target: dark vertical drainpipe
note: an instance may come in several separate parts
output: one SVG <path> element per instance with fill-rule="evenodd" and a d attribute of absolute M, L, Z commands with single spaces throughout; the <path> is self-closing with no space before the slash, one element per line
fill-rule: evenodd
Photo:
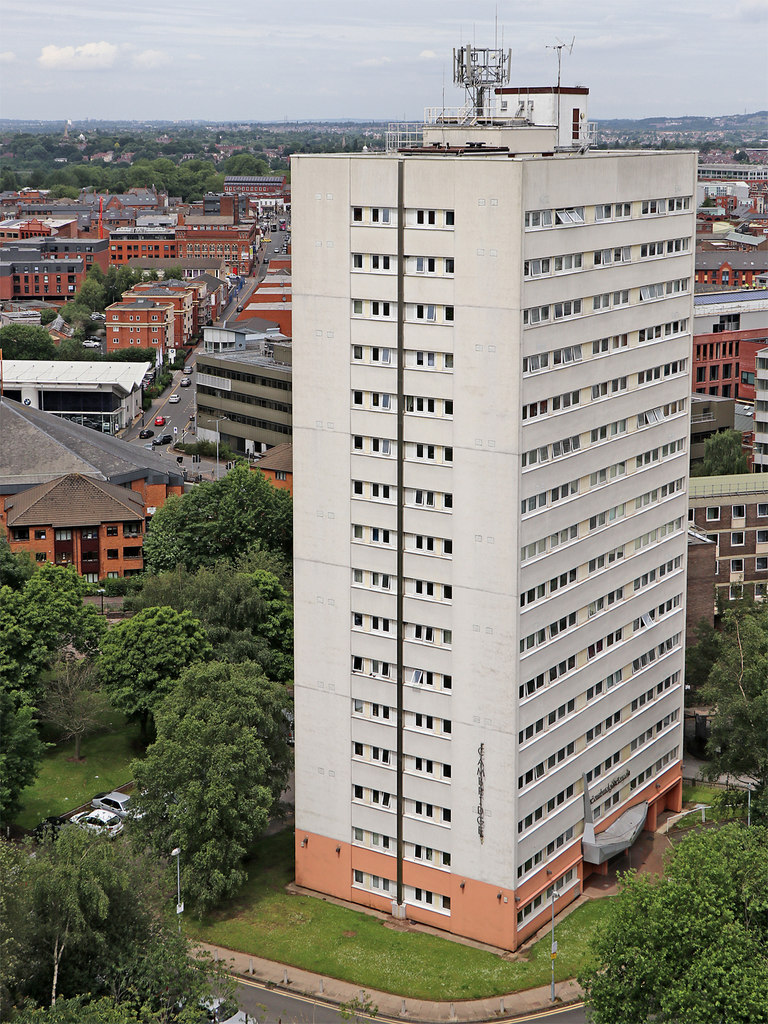
<path fill-rule="evenodd" d="M 404 846 L 403 828 L 404 816 L 404 667 L 403 663 L 404 647 L 404 472 L 404 420 L 405 408 L 404 385 L 404 223 L 405 217 L 404 194 L 404 161 L 400 159 L 397 166 L 397 441 L 397 608 L 396 663 L 397 717 L 396 770 L 397 778 L 396 807 L 397 829 L 396 844 L 397 891 L 396 898 L 398 907 L 403 907 L 405 901 L 403 878 Z"/>

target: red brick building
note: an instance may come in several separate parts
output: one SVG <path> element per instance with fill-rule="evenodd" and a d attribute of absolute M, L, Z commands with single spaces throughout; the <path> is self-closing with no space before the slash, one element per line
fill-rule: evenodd
<path fill-rule="evenodd" d="M 692 371 L 692 390 L 699 394 L 715 395 L 750 402 L 755 401 L 755 360 L 757 351 L 768 346 L 768 292 L 755 290 L 734 292 L 697 294 L 694 298 L 694 327 Z"/>
<path fill-rule="evenodd" d="M 279 489 L 286 489 L 292 496 L 292 444 L 288 443 L 270 448 L 252 467 L 256 471 L 261 472 L 270 482 L 274 486 Z"/>
<path fill-rule="evenodd" d="M 172 460 L 138 446 L 5 398 L 0 405 L 0 527 L 14 550 L 28 550 L 35 560 L 76 565 L 79 571 L 93 580 L 132 574 L 143 567 L 142 545 L 147 523 L 170 495 L 183 493 L 184 473 Z"/>
<path fill-rule="evenodd" d="M 106 308 L 106 353 L 128 350 L 131 346 L 155 349 L 157 353 L 156 361 L 159 366 L 164 362 L 166 352 L 174 347 L 174 305 L 172 301 L 157 301 L 147 298 L 131 298 L 130 293 L 126 293 L 121 302 L 115 303 Z"/>
<path fill-rule="evenodd" d="M 228 273 L 246 275 L 252 271 L 254 248 L 257 244 L 258 228 L 255 220 L 240 221 L 237 215 L 209 216 L 180 213 L 176 231 L 177 255 L 181 257 L 201 257 L 210 256 L 224 259 Z"/>
<path fill-rule="evenodd" d="M 190 283 L 169 280 L 158 282 L 141 282 L 123 294 L 122 302 L 131 301 L 138 299 L 150 299 L 156 302 L 172 304 L 174 318 L 172 347 L 177 348 L 190 345 L 194 336 L 197 332 L 196 313 L 197 289 Z"/>
<path fill-rule="evenodd" d="M 177 255 L 177 246 L 174 228 L 150 228 L 122 227 L 110 231 L 109 240 L 109 262 L 114 265 L 123 265 L 134 259 L 174 259 Z"/>
<path fill-rule="evenodd" d="M 49 562 L 59 565 L 73 565 L 82 576 L 92 583 L 106 577 L 124 577 L 140 572 L 143 567 L 143 541 L 145 521 L 145 503 L 141 495 L 131 490 L 76 474 L 69 474 L 9 496 L 4 500 L 4 518 L 8 541 L 13 552 L 27 552 L 35 562 Z"/>
<path fill-rule="evenodd" d="M 731 251 L 727 252 L 710 252 L 697 252 L 695 264 L 695 279 L 697 283 L 717 285 L 724 287 L 751 288 L 756 285 L 756 276 L 768 272 L 768 251 L 746 252 Z"/>
<path fill-rule="evenodd" d="M 279 197 L 283 195 L 286 187 L 286 175 L 272 176 L 225 176 L 224 193 L 237 194 L 246 194 L 255 198 L 262 198 Z"/>
<path fill-rule="evenodd" d="M 72 298 L 82 285 L 90 265 L 95 264 L 106 272 L 108 255 L 107 240 L 51 237 L 12 241 L 0 248 L 0 300 L 27 300 L 62 301 Z"/>

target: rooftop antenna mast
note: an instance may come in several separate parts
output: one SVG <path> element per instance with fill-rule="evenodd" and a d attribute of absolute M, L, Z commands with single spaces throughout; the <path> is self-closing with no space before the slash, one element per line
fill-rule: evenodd
<path fill-rule="evenodd" d="M 559 144 L 560 128 L 560 113 L 561 81 L 561 71 L 562 51 L 567 48 L 569 55 L 572 54 L 573 47 L 575 42 L 575 34 L 570 44 L 564 43 L 557 37 L 557 44 L 551 45 L 547 45 L 546 48 L 555 50 L 557 54 L 558 70 L 556 96 L 557 94 L 557 108 L 556 115 L 558 144 Z"/>
<path fill-rule="evenodd" d="M 453 51 L 453 80 L 456 85 L 464 88 L 472 104 L 474 117 L 483 117 L 486 109 L 486 97 L 491 89 L 510 83 L 511 51 L 498 48 L 480 48 L 467 44 Z"/>

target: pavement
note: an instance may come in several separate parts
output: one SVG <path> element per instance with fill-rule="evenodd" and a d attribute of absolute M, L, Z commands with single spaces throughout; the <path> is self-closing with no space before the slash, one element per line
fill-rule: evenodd
<path fill-rule="evenodd" d="M 370 1000 L 378 1009 L 376 1017 L 403 1019 L 416 1022 L 462 1021 L 471 1022 L 526 1015 L 555 1005 L 576 1004 L 581 1001 L 582 992 L 574 979 L 556 983 L 556 1003 L 550 1003 L 550 986 L 532 989 L 500 997 L 451 1003 L 404 998 L 395 994 L 369 989 L 362 990 L 360 986 L 326 977 L 286 965 L 200 942 L 200 945 L 216 959 L 228 963 L 232 974 L 253 978 L 276 989 L 321 1000 L 335 1005 L 346 1004 L 356 998 Z"/>

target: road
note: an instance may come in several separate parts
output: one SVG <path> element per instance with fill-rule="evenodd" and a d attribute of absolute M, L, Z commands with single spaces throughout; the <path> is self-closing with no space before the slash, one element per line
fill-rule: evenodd
<path fill-rule="evenodd" d="M 238 980 L 236 997 L 242 1010 L 253 1016 L 262 1024 L 340 1024 L 344 1020 L 336 1008 L 308 997 L 287 994 L 248 980 Z M 548 1021 L 552 1024 L 587 1024 L 587 1018 L 583 1007 L 572 1007 L 548 1009 L 540 1012 L 519 1017 L 494 1017 L 495 1021 L 513 1021 L 517 1024 L 521 1022 Z M 392 1018 L 380 1014 L 374 1019 L 387 1022 L 397 1020 L 399 1024 L 408 1021 L 408 1017 Z"/>

